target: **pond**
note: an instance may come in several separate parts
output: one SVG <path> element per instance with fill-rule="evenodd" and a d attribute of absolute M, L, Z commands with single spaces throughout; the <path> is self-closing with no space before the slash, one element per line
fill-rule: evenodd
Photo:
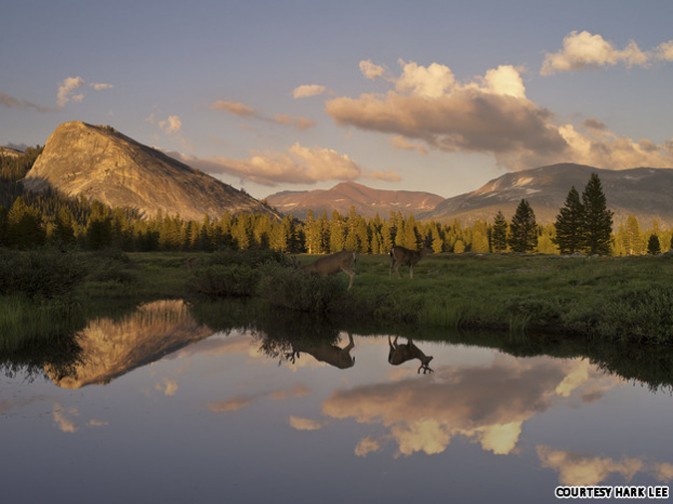
<path fill-rule="evenodd" d="M 178 502 L 370 502 L 554 502 L 557 487 L 650 486 L 666 492 L 673 475 L 673 400 L 669 386 L 657 386 L 603 370 L 610 367 L 588 356 L 514 355 L 488 345 L 424 339 L 424 335 L 366 334 L 302 320 L 299 316 L 273 317 L 258 325 L 224 304 L 197 308 L 176 300 L 151 302 L 122 317 L 92 319 L 75 337 L 79 352 L 68 365 L 45 363 L 40 371 L 17 371 L 7 361 L 0 376 L 1 501 L 11 503 L 60 502 Z M 230 323 L 217 322 L 227 311 Z"/>

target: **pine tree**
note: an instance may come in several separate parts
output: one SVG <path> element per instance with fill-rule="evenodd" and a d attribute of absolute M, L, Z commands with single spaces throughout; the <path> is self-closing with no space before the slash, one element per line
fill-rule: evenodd
<path fill-rule="evenodd" d="M 657 255 L 661 253 L 661 248 L 659 239 L 656 234 L 651 234 L 648 241 L 647 250 L 648 254 L 653 255 Z"/>
<path fill-rule="evenodd" d="M 510 227 L 510 239 L 509 241 L 512 251 L 520 253 L 533 252 L 537 246 L 537 226 L 534 213 L 527 200 L 522 199 L 517 208 Z"/>
<path fill-rule="evenodd" d="M 555 224 L 556 232 L 556 237 L 555 242 L 558 246 L 561 254 L 571 254 L 581 251 L 586 248 L 587 238 L 587 234 L 585 224 L 585 212 L 578 192 L 573 185 L 568 194 L 564 205 L 557 216 Z"/>
<path fill-rule="evenodd" d="M 582 204 L 585 212 L 584 219 L 586 235 L 586 249 L 589 254 L 607 255 L 610 254 L 610 244 L 612 229 L 612 220 L 613 212 L 607 209 L 607 201 L 598 175 L 594 173 L 591 176 L 582 195 Z"/>
<path fill-rule="evenodd" d="M 505 252 L 507 248 L 507 229 L 508 225 L 506 220 L 501 211 L 498 211 L 495 218 L 492 230 L 491 239 L 492 248 L 493 252 L 498 253 Z"/>

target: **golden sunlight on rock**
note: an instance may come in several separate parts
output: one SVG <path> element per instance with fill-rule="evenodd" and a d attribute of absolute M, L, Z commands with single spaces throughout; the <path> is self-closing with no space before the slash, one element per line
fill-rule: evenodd
<path fill-rule="evenodd" d="M 104 384 L 138 367 L 152 362 L 189 344 L 210 336 L 213 331 L 207 327 L 199 324 L 190 315 L 187 305 L 181 300 L 157 301 L 140 306 L 135 312 L 118 320 L 103 318 L 90 321 L 86 328 L 76 335 L 76 340 L 82 350 L 81 360 L 74 367 L 71 373 L 64 376 L 59 375 L 55 369 L 47 365 L 45 371 L 52 381 L 60 387 L 75 389 L 91 384 Z M 177 385 L 164 384 L 167 395 L 176 390 Z"/>

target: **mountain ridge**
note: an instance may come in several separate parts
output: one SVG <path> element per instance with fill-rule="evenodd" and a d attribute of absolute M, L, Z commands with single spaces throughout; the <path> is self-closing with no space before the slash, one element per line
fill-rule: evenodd
<path fill-rule="evenodd" d="M 142 144 L 108 126 L 96 126 L 79 121 L 71 121 L 58 126 L 47 140 L 43 150 L 23 180 L 24 187 L 30 191 L 43 191 L 51 187 L 71 197 L 82 196 L 100 201 L 113 207 L 130 207 L 147 216 L 166 215 L 177 215 L 188 220 L 202 220 L 205 215 L 216 218 L 225 212 L 258 212 L 276 215 L 278 214 L 252 197 L 155 149 Z"/>
<path fill-rule="evenodd" d="M 330 189 L 318 189 L 307 191 L 282 191 L 268 196 L 265 200 L 272 206 L 284 213 L 290 213 L 299 218 L 305 218 L 309 209 L 316 213 L 320 213 L 324 210 L 329 214 L 336 209 L 343 215 L 348 213 L 351 207 L 355 207 L 356 212 L 365 217 L 373 217 L 378 213 L 383 216 L 391 211 L 399 211 L 406 215 L 414 214 L 420 211 L 429 211 L 445 198 L 432 193 L 420 191 L 375 189 L 352 181 L 338 183 Z"/>

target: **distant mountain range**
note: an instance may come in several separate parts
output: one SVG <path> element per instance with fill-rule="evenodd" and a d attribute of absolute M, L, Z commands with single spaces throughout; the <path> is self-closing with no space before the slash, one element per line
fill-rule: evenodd
<path fill-rule="evenodd" d="M 186 220 L 202 220 L 206 214 L 215 218 L 226 212 L 257 212 L 277 215 L 277 213 L 249 195 L 180 162 L 157 150 L 139 143 L 108 126 L 96 126 L 76 121 L 59 125 L 48 139 L 41 154 L 23 180 L 24 188 L 37 192 L 51 187 L 69 196 L 82 196 L 100 201 L 113 207 L 128 207 L 136 209 L 146 216 L 167 215 L 179 215 Z"/>
<path fill-rule="evenodd" d="M 537 222 L 543 224 L 554 222 L 572 186 L 581 194 L 592 173 L 598 174 L 610 209 L 614 212 L 614 224 L 622 222 L 630 215 L 635 215 L 643 226 L 651 224 L 655 219 L 667 227 L 673 227 L 673 169 L 636 168 L 627 170 L 606 170 L 583 165 L 566 163 L 547 166 L 519 172 L 510 172 L 490 181 L 474 191 L 446 199 L 434 194 L 410 191 L 392 191 L 378 190 L 350 182 L 340 184 L 328 190 L 276 193 L 267 198 L 268 203 L 281 211 L 303 218 L 309 208 L 319 213 L 324 209 L 329 212 L 334 209 L 346 214 L 352 205 L 360 215 L 372 216 L 377 212 L 383 217 L 387 217 L 390 210 L 399 210 L 406 214 L 413 213 L 417 220 L 433 220 L 447 223 L 456 219 L 467 225 L 480 219 L 491 223 L 499 210 L 510 220 L 522 198 L 526 199 L 534 210 Z"/>
<path fill-rule="evenodd" d="M 538 223 L 554 222 L 572 186 L 582 193 L 592 173 L 596 173 L 600 178 L 609 209 L 613 210 L 615 224 L 622 222 L 630 215 L 635 215 L 642 225 L 650 225 L 654 219 L 667 226 L 673 227 L 673 169 L 636 168 L 625 170 L 606 170 L 578 164 L 557 164 L 524 171 L 507 173 L 489 182 L 475 191 L 446 199 L 431 211 L 417 215 L 418 219 L 445 221 L 457 219 L 464 223 L 470 223 L 477 219 L 491 221 L 500 209 L 508 220 L 514 215 L 517 206 L 524 197 L 533 209 Z"/>
<path fill-rule="evenodd" d="M 340 183 L 328 190 L 294 191 L 285 191 L 273 194 L 266 198 L 267 203 L 282 212 L 301 219 L 305 218 L 309 209 L 313 210 L 317 216 L 326 210 L 328 217 L 334 209 L 343 215 L 347 215 L 351 207 L 355 207 L 356 212 L 362 216 L 373 217 L 378 213 L 381 217 L 388 217 L 391 211 L 399 211 L 405 215 L 429 212 L 445 199 L 440 196 L 425 192 L 397 190 L 385 190 L 375 189 L 353 182 Z"/>
<path fill-rule="evenodd" d="M 630 215 L 635 215 L 644 227 L 657 220 L 665 227 L 673 227 L 673 169 L 634 168 L 627 170 L 608 170 L 570 163 L 547 166 L 524 171 L 506 173 L 471 192 L 446 199 L 429 192 L 375 189 L 353 182 L 340 183 L 328 190 L 284 191 L 267 196 L 265 204 L 238 190 L 159 151 L 139 143 L 108 126 L 97 126 L 75 121 L 61 124 L 48 139 L 43 150 L 23 182 L 26 189 L 40 191 L 50 186 L 68 195 L 100 200 L 113 207 L 132 207 L 149 216 L 177 214 L 186 219 L 201 220 L 205 214 L 216 218 L 224 212 L 260 212 L 278 216 L 277 211 L 303 219 L 310 208 L 317 214 L 336 210 L 346 216 L 352 207 L 361 215 L 371 217 L 377 213 L 384 218 L 392 211 L 399 211 L 406 215 L 413 214 L 417 220 L 460 221 L 467 225 L 478 219 L 491 222 L 499 210 L 510 220 L 519 202 L 525 198 L 534 210 L 538 223 L 553 223 L 572 186 L 582 192 L 592 173 L 599 174 L 609 207 L 615 213 L 615 224 L 622 222 Z M 16 156 L 21 152 L 7 147 L 0 147 L 0 156 Z"/>

